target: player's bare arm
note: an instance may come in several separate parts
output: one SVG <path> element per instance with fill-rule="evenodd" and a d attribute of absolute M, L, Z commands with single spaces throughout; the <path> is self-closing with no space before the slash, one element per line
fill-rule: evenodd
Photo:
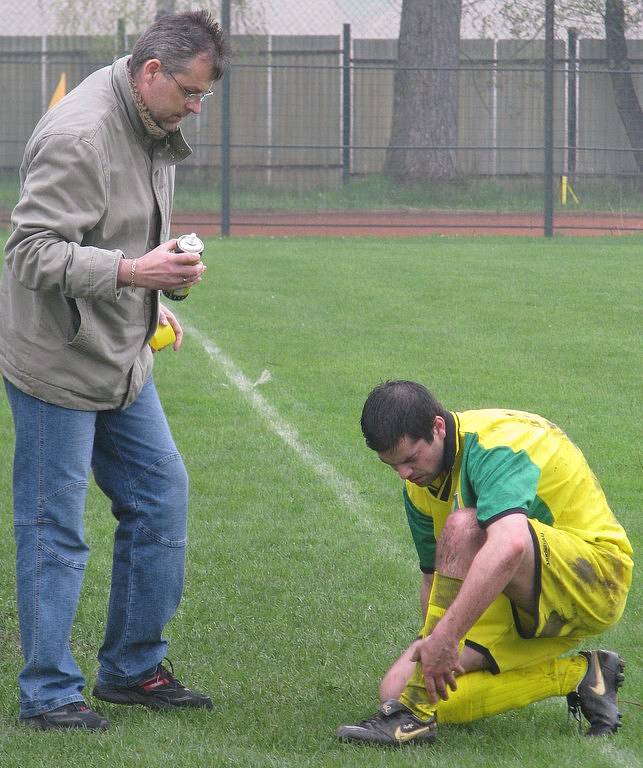
<path fill-rule="evenodd" d="M 527 519 L 523 514 L 517 513 L 499 519 L 486 529 L 486 540 L 475 556 L 466 574 L 452 573 L 457 578 L 464 576 L 463 584 L 456 598 L 430 635 L 417 644 L 410 660 L 422 662 L 427 691 L 432 704 L 448 697 L 448 689 L 456 690 L 455 677 L 464 671 L 460 664 L 458 649 L 459 642 L 487 608 L 503 591 L 510 592 L 509 597 L 527 610 L 532 610 L 532 597 L 529 585 L 533 584 L 533 557 Z"/>

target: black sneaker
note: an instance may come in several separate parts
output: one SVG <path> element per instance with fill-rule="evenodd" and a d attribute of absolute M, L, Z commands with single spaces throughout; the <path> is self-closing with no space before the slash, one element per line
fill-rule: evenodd
<path fill-rule="evenodd" d="M 105 730 L 110 726 L 108 720 L 91 709 L 83 702 L 74 702 L 36 716 L 21 718 L 21 723 L 31 728 L 39 730 L 70 729 Z"/>
<path fill-rule="evenodd" d="M 93 690 L 93 695 L 97 698 L 108 702 L 127 705 L 140 704 L 155 709 L 190 708 L 201 708 L 212 709 L 212 702 L 209 696 L 192 691 L 186 687 L 174 676 L 171 662 L 169 671 L 163 664 L 159 664 L 151 677 L 131 686 L 118 686 L 97 683 Z"/>
<path fill-rule="evenodd" d="M 382 704 L 377 714 L 355 725 L 344 725 L 337 728 L 336 735 L 341 741 L 380 745 L 399 746 L 410 742 L 419 743 L 431 743 L 435 741 L 437 726 L 435 716 L 425 720 L 418 719 L 406 706 L 394 699 L 390 699 Z"/>
<path fill-rule="evenodd" d="M 580 711 L 590 723 L 586 736 L 597 736 L 615 733 L 621 725 L 621 716 L 617 704 L 617 690 L 624 682 L 624 661 L 614 652 L 603 650 L 581 651 L 588 663 L 587 673 L 579 684 L 577 690 L 567 695 L 568 708 L 580 724 Z"/>

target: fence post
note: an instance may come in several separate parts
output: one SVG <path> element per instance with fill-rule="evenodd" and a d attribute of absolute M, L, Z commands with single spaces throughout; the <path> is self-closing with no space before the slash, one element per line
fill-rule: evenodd
<path fill-rule="evenodd" d="M 576 171 L 577 122 L 577 39 L 578 33 L 575 28 L 568 28 L 568 124 L 567 128 L 568 146 L 567 171 L 568 176 L 572 178 Z"/>
<path fill-rule="evenodd" d="M 544 205 L 544 235 L 550 238 L 553 234 L 553 129 L 554 91 L 553 87 L 554 53 L 554 22 L 555 0 L 546 0 L 545 11 L 545 50 L 544 73 Z"/>
<path fill-rule="evenodd" d="M 127 41 L 125 20 L 122 16 L 117 19 L 116 35 L 115 44 L 116 50 L 115 59 L 119 58 L 127 53 Z"/>
<path fill-rule="evenodd" d="M 231 109 L 230 86 L 230 68 L 224 75 L 222 84 L 221 161 L 221 236 L 228 237 L 230 233 L 230 185 L 231 165 L 230 136 Z M 222 29 L 228 40 L 230 40 L 230 0 L 222 0 L 221 12 L 222 16 Z"/>
<path fill-rule="evenodd" d="M 343 184 L 347 184 L 350 180 L 351 168 L 351 105 L 352 101 L 351 88 L 351 25 L 346 22 L 343 27 L 342 72 L 342 179 Z"/>
<path fill-rule="evenodd" d="M 41 89 L 41 110 L 42 114 L 46 113 L 49 100 L 48 89 L 48 42 L 47 35 L 43 34 L 41 37 L 41 53 L 40 57 L 41 71 L 41 81 L 40 85 Z"/>

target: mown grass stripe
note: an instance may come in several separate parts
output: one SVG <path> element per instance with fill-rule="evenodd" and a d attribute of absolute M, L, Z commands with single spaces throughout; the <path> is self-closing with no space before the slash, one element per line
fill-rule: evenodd
<path fill-rule="evenodd" d="M 354 484 L 310 446 L 301 439 L 296 428 L 286 421 L 256 388 L 249 378 L 241 371 L 233 360 L 215 343 L 194 326 L 186 323 L 177 317 L 185 332 L 197 340 L 210 358 L 222 368 L 228 380 L 248 401 L 252 407 L 274 433 L 331 489 L 338 499 L 356 518 L 360 526 L 364 527 L 368 532 L 379 536 L 379 552 L 385 551 L 388 555 L 397 559 L 403 556 L 402 550 L 391 541 L 390 532 L 385 526 L 367 514 L 366 506 Z"/>

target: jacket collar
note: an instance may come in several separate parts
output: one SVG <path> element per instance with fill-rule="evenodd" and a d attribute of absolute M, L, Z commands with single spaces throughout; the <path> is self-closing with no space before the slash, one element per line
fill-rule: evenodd
<path fill-rule="evenodd" d="M 162 138 L 154 138 L 147 131 L 131 92 L 128 80 L 127 64 L 131 56 L 125 56 L 116 60 L 112 66 L 112 84 L 118 103 L 124 111 L 133 130 L 147 150 L 157 146 L 162 146 L 168 149 L 167 157 L 170 164 L 181 162 L 193 152 L 185 140 L 180 128 L 167 134 Z"/>

